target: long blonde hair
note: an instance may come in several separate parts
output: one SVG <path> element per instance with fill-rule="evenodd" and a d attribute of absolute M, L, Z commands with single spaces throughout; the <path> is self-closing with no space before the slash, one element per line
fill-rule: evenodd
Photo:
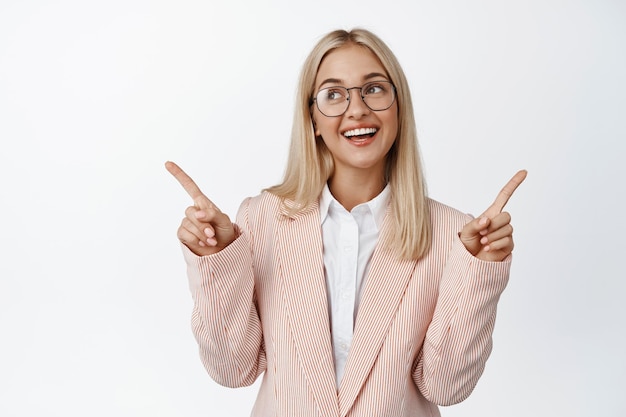
<path fill-rule="evenodd" d="M 374 34 L 364 29 L 354 29 L 350 31 L 338 30 L 328 33 L 315 46 L 305 61 L 299 80 L 289 154 L 283 182 L 266 190 L 282 198 L 286 211 L 292 215 L 309 207 L 318 200 L 324 186 L 333 173 L 334 167 L 332 155 L 322 140 L 316 140 L 311 113 L 311 98 L 314 94 L 315 80 L 321 62 L 330 51 L 351 43 L 366 47 L 377 56 L 397 90 L 398 112 L 398 130 L 397 137 L 387 156 L 386 178 L 391 188 L 391 208 L 394 221 L 390 244 L 397 249 L 402 259 L 419 259 L 427 253 L 430 247 L 432 234 L 426 189 L 418 147 L 413 108 L 407 80 L 396 57 L 385 43 Z"/>

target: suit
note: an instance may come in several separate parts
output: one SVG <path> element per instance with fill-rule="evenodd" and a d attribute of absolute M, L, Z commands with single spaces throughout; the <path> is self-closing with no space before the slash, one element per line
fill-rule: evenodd
<path fill-rule="evenodd" d="M 472 217 L 429 199 L 433 232 L 432 247 L 426 256 L 417 261 L 399 260 L 391 250 L 380 244 L 374 251 L 355 323 L 353 340 L 341 385 L 336 387 L 325 281 L 319 207 L 315 205 L 293 217 L 286 217 L 277 197 L 266 192 L 243 202 L 237 216 L 238 238 L 219 253 L 199 258 L 183 247 L 193 299 L 192 328 L 199 345 L 201 359 L 210 376 L 218 383 L 231 387 L 251 385 L 261 373 L 263 378 L 252 413 L 252 417 L 397 417 L 440 416 L 437 405 L 448 405 L 462 401 L 470 394 L 482 373 L 491 349 L 497 302 L 508 281 L 510 258 L 502 262 L 484 262 L 467 253 L 457 234 Z M 391 231 L 391 212 L 388 207 L 378 241 L 385 241 Z"/>

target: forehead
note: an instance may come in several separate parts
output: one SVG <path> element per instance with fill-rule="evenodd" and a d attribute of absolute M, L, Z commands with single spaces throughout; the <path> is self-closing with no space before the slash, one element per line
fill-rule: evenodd
<path fill-rule="evenodd" d="M 380 74 L 388 78 L 387 73 L 382 64 L 375 54 L 369 48 L 362 46 L 353 44 L 349 44 L 336 49 L 328 53 L 322 61 L 318 70 L 315 83 L 318 88 L 329 80 L 333 83 L 337 83 L 345 85 L 352 85 L 364 82 L 374 74 Z"/>

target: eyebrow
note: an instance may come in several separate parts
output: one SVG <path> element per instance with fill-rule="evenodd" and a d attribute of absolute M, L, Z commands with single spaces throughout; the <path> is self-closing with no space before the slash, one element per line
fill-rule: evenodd
<path fill-rule="evenodd" d="M 325 84 L 341 84 L 344 82 L 340 79 L 334 78 L 328 78 L 323 81 L 319 84 L 318 89 L 322 88 Z M 375 72 L 366 75 L 362 78 L 366 81 L 374 78 L 381 77 L 388 81 L 388 76 L 384 74 L 376 72 Z"/>

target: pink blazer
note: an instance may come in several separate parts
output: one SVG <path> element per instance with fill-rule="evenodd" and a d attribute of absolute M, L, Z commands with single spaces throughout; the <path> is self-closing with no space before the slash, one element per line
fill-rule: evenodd
<path fill-rule="evenodd" d="M 440 416 L 437 405 L 450 405 L 464 400 L 476 385 L 491 350 L 497 302 L 508 281 L 510 258 L 503 262 L 484 262 L 470 255 L 459 240 L 458 233 L 471 217 L 432 200 L 430 204 L 434 236 L 431 249 L 427 256 L 417 261 L 401 261 L 381 245 L 374 252 L 357 315 L 352 344 L 341 385 L 336 388 L 323 260 L 319 207 L 315 206 L 291 219 L 282 214 L 278 198 L 266 192 L 242 203 L 236 220 L 242 234 L 230 245 L 215 255 L 199 258 L 183 246 L 194 304 L 192 326 L 206 370 L 217 383 L 230 387 L 249 386 L 262 374 L 262 383 L 251 415 L 255 417 L 399 417 Z M 388 236 L 391 212 L 387 210 L 380 237 L 381 241 Z"/>

